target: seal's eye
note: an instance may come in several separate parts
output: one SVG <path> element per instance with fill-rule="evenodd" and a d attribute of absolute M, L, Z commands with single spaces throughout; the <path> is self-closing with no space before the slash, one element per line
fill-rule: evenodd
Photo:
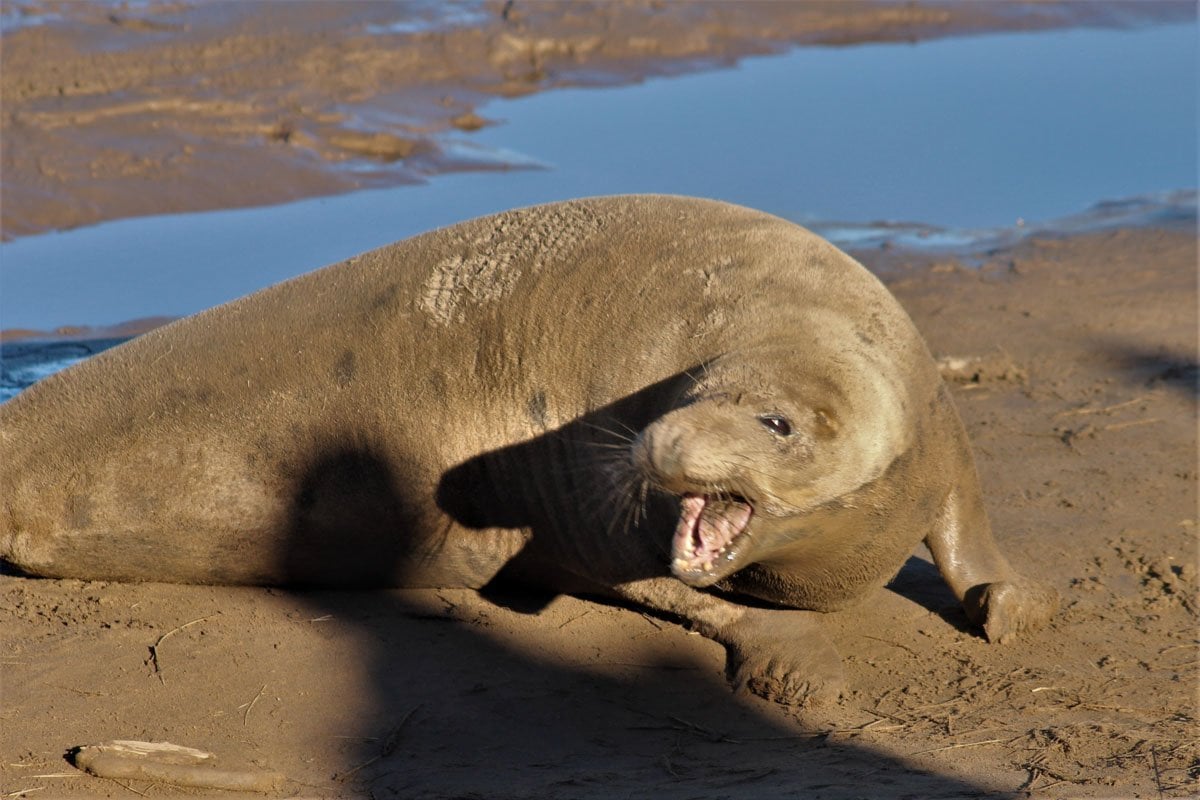
<path fill-rule="evenodd" d="M 759 421 L 766 427 L 774 433 L 780 436 L 789 436 L 792 431 L 791 424 L 785 417 L 775 414 L 764 415 L 759 417 Z"/>

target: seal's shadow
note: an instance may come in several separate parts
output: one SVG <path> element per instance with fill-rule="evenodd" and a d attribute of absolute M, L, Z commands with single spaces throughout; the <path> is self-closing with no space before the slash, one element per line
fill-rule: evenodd
<path fill-rule="evenodd" d="M 671 511 L 663 499 L 651 497 L 644 506 L 621 505 L 619 498 L 630 478 L 624 452 L 637 431 L 678 403 L 695 381 L 686 370 L 519 444 L 481 453 L 445 471 L 435 487 L 429 487 L 419 468 L 403 456 L 372 441 L 370 432 L 352 429 L 324 432 L 313 439 L 322 443 L 292 478 L 285 521 L 287 547 L 277 556 L 285 586 L 358 588 L 420 585 L 420 572 L 428 560 L 405 531 L 447 529 L 447 517 L 467 529 L 526 529 L 532 532 L 531 544 L 508 565 L 500 579 L 569 590 L 588 589 L 553 565 L 588 555 L 586 543 L 620 527 L 632 536 L 635 529 L 666 531 L 659 549 L 668 553 L 671 527 L 658 518 Z M 653 575 L 651 564 L 632 564 L 620 553 L 603 553 L 610 568 L 592 563 L 609 580 L 632 580 Z M 532 423 L 545 425 L 545 396 L 535 391 L 526 408 Z M 430 507 L 429 495 L 434 495 L 437 509 Z"/>
<path fill-rule="evenodd" d="M 929 559 L 919 555 L 911 555 L 893 579 L 886 585 L 887 589 L 936 615 L 960 632 L 982 638 L 982 632 L 969 621 L 961 602 L 957 599 L 937 568 Z"/>
<path fill-rule="evenodd" d="M 416 522 L 420 505 L 405 487 L 402 468 L 386 455 L 368 446 L 341 443 L 326 450 L 310 462 L 295 485 L 289 510 L 288 547 L 280 554 L 287 585 L 305 587 L 339 585 L 354 587 L 391 585 L 397 567 L 407 562 L 404 532 Z"/>
<path fill-rule="evenodd" d="M 767 796 L 860 797 L 865 775 L 876 786 L 890 785 L 913 797 L 976 796 L 984 790 L 958 778 L 928 774 L 882 754 L 792 723 L 757 699 L 734 696 L 720 671 L 674 655 L 681 634 L 673 629 L 657 632 L 652 657 L 611 670 L 647 632 L 645 620 L 630 613 L 620 621 L 635 627 L 609 653 L 596 641 L 593 658 L 572 664 L 539 644 L 557 629 L 537 617 L 509 617 L 504 624 L 521 632 L 515 641 L 492 634 L 493 618 L 509 613 L 478 598 L 471 616 L 437 612 L 437 592 L 361 591 L 308 591 L 295 594 L 317 616 L 331 615 L 341 622 L 342 669 L 362 670 L 371 694 L 357 731 L 339 731 L 344 765 L 330 781 L 351 791 L 376 796 L 485 796 L 606 797 L 667 792 L 674 796 L 762 797 Z M 383 451 L 348 437 L 334 437 L 297 472 L 289 519 L 289 542 L 279 556 L 292 586 L 328 586 L 330 574 L 349 576 L 359 586 L 385 583 L 414 566 L 401 531 L 426 512 L 410 466 Z M 528 504 L 515 493 L 528 481 L 556 480 L 568 499 L 585 486 L 578 473 L 553 467 L 565 441 L 610 430 L 605 420 L 636 420 L 675 398 L 686 376 L 682 375 L 545 436 L 458 466 L 443 476 L 437 499 L 459 520 L 480 527 L 500 524 L 533 526 L 535 543 L 564 507 L 556 503 Z M 336 707 L 346 698 L 313 698 Z M 526 472 L 512 471 L 513 463 L 528 464 Z"/>
<path fill-rule="evenodd" d="M 497 598 L 504 597 L 503 587 L 512 583 L 560 591 L 583 592 L 601 590 L 567 573 L 556 565 L 573 562 L 578 568 L 575 572 L 595 576 L 608 584 L 653 577 L 658 574 L 657 565 L 667 561 L 675 511 L 663 496 L 639 494 L 627 457 L 628 447 L 638 432 L 668 411 L 681 406 L 704 365 L 697 365 L 523 442 L 479 454 L 444 472 L 436 490 L 437 506 L 460 525 L 470 529 L 521 528 L 533 533 L 527 547 L 498 575 L 493 586 Z M 530 420 L 544 422 L 544 398 L 537 392 L 528 401 Z M 631 554 L 644 552 L 647 542 L 662 559 L 636 561 Z"/>
<path fill-rule="evenodd" d="M 648 796 L 753 798 L 776 797 L 862 798 L 865 780 L 885 795 L 920 797 L 1016 797 L 991 793 L 960 778 L 940 775 L 788 719 L 761 700 L 733 695 L 720 672 L 670 649 L 670 643 L 687 637 L 670 631 L 657 632 L 635 614 L 611 611 L 629 624 L 629 641 L 651 635 L 658 658 L 648 658 L 646 647 L 619 646 L 609 651 L 597 640 L 593 658 L 577 659 L 590 642 L 564 652 L 561 644 L 542 646 L 541 639 L 553 639 L 561 622 L 512 615 L 479 601 L 468 614 L 439 614 L 429 605 L 429 593 L 394 591 L 317 591 L 298 595 L 313 614 L 338 620 L 339 669 L 360 671 L 371 695 L 354 704 L 369 710 L 357 718 L 358 729 L 337 728 L 341 764 L 327 781 L 350 794 L 378 797 L 550 797 L 599 798 Z M 339 706 L 347 697 L 311 697 L 309 702 Z M 523 631 L 518 637 L 495 632 L 513 628 L 514 618 Z M 448 604 L 460 598 L 445 592 Z"/>

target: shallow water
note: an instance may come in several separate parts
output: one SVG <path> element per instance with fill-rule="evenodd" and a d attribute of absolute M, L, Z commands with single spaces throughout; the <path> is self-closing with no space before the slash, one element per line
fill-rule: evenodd
<path fill-rule="evenodd" d="M 1109 200 L 1196 186 L 1196 29 L 1195 23 L 1130 30 L 1082 30 L 978 36 L 907 44 L 799 48 L 785 55 L 750 59 L 735 68 L 649 81 L 633 87 L 562 90 L 484 106 L 482 113 L 505 123 L 448 142 L 520 168 L 511 171 L 446 175 L 424 186 L 390 188 L 265 208 L 122 220 L 73 231 L 25 238 L 0 246 L 0 328 L 50 329 L 65 324 L 108 325 L 144 316 L 188 314 L 319 266 L 433 227 L 502 209 L 576 196 L 623 192 L 666 192 L 710 196 L 750 205 L 809 224 L 849 246 L 890 239 L 929 244 L 968 244 L 1013 226 L 1063 217 Z M 1195 216 L 1195 192 L 1168 197 L 1163 213 Z M 923 223 L 903 226 L 873 224 L 894 221 Z"/>

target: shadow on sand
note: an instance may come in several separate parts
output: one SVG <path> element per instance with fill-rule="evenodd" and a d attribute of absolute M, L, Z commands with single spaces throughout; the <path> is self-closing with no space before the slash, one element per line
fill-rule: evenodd
<path fill-rule="evenodd" d="M 520 652 L 489 633 L 490 620 L 503 612 L 478 611 L 465 620 L 452 609 L 443 615 L 406 592 L 326 592 L 299 595 L 315 614 L 330 614 L 359 630 L 352 640 L 371 642 L 370 650 L 346 654 L 347 669 L 365 670 L 375 693 L 372 718 L 365 718 L 338 774 L 330 779 L 348 792 L 373 797 L 478 797 L 601 798 L 658 796 L 720 798 L 938 798 L 1013 797 L 948 776 L 927 773 L 889 756 L 789 719 L 756 699 L 735 696 L 718 674 L 683 656 L 617 667 L 597 642 L 595 663 L 566 665 L 551 649 Z M 631 637 L 650 629 L 639 618 L 629 614 Z M 533 633 L 543 621 L 532 617 L 527 624 Z"/>
<path fill-rule="evenodd" d="M 520 616 L 507 608 L 545 606 L 516 594 L 501 606 L 462 590 L 458 592 L 406 591 L 312 591 L 295 594 L 314 616 L 332 615 L 354 632 L 347 640 L 370 643 L 345 654 L 345 668 L 364 671 L 374 694 L 358 730 L 349 732 L 342 768 L 328 780 L 352 796 L 489 798 L 742 797 L 864 798 L 869 797 L 957 798 L 1009 796 L 951 777 L 928 773 L 785 714 L 755 698 L 734 696 L 711 658 L 696 658 L 696 648 L 719 646 L 655 628 L 641 616 L 599 605 L 609 619 L 630 624 L 614 637 L 562 647 L 563 636 L 577 636 L 550 612 Z M 325 536 L 317 522 L 338 518 L 338 508 L 386 509 L 389 524 L 405 521 L 414 505 L 398 488 L 404 469 L 374 452 L 343 451 L 315 460 L 297 487 L 296 548 L 311 555 L 295 565 L 298 582 L 310 582 L 320 558 L 339 559 L 339 546 L 313 550 L 314 538 Z M 932 609 L 953 601 L 933 567 L 915 558 L 906 567 L 893 589 Z M 374 549 L 365 577 L 405 569 L 406 553 Z M 656 635 L 652 648 L 629 647 L 632 639 Z"/>
<path fill-rule="evenodd" d="M 1114 360 L 1122 378 L 1134 385 L 1141 385 L 1151 389 L 1161 386 L 1175 391 L 1194 401 L 1200 400 L 1200 369 L 1195 352 L 1186 354 L 1172 351 L 1165 347 L 1153 349 L 1122 341 L 1110 341 L 1103 346 L 1103 351 Z"/>

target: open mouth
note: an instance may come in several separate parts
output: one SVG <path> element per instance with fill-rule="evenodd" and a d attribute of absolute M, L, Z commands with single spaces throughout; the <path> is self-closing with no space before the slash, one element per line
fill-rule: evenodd
<path fill-rule="evenodd" d="M 745 498 L 732 494 L 688 494 L 681 496 L 681 513 L 672 544 L 672 573 L 686 583 L 696 586 L 707 586 L 727 576 L 739 566 L 738 556 L 749 536 L 748 527 L 754 509 Z"/>

